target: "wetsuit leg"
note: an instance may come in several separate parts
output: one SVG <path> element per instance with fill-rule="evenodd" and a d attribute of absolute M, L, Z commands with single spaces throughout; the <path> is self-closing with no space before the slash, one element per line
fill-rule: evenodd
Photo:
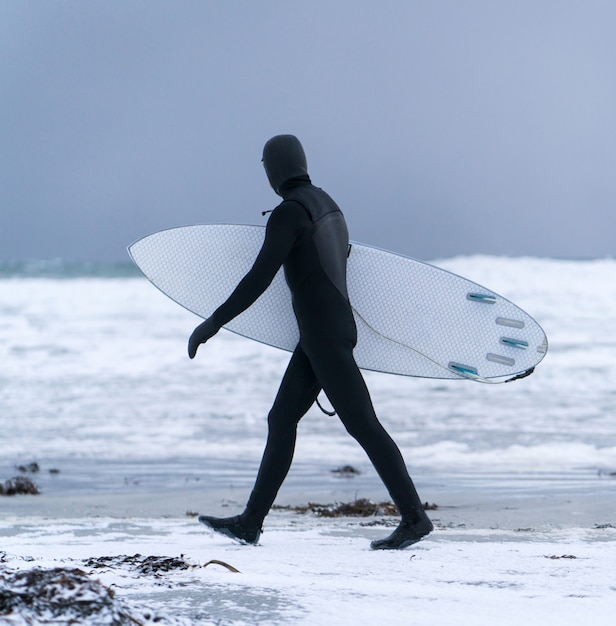
<path fill-rule="evenodd" d="M 367 454 L 398 508 L 402 517 L 411 521 L 423 517 L 423 507 L 398 447 L 379 421 L 375 413 L 369 393 L 362 375 L 355 361 L 350 347 L 342 345 L 311 345 L 308 353 L 312 367 L 320 383 L 348 432 L 358 441 Z"/>
<path fill-rule="evenodd" d="M 254 487 L 246 507 L 246 514 L 260 524 L 270 509 L 291 465 L 294 452 L 297 426 L 300 420 L 312 405 L 321 389 L 310 363 L 299 345 L 293 354 L 282 381 L 274 403 L 268 417 L 268 439 Z"/>

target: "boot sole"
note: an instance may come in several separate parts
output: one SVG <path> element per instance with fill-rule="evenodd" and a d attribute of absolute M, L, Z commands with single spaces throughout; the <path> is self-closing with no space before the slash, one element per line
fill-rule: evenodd
<path fill-rule="evenodd" d="M 387 539 L 379 540 L 375 540 L 371 542 L 371 550 L 401 550 L 417 543 L 427 536 L 433 531 L 433 527 L 423 533 L 406 539 L 399 543 L 393 544 L 388 544 Z"/>
<path fill-rule="evenodd" d="M 260 533 L 258 533 L 256 538 L 252 541 L 242 538 L 234 534 L 230 529 L 222 527 L 218 528 L 211 525 L 208 519 L 204 518 L 204 516 L 200 516 L 197 520 L 201 523 L 207 528 L 212 531 L 225 536 L 231 539 L 240 544 L 245 545 L 256 545 L 260 537 Z"/>

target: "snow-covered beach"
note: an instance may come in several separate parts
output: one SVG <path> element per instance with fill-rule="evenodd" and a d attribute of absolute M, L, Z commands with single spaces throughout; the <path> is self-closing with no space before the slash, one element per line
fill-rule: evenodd
<path fill-rule="evenodd" d="M 613 564 L 616 545 L 616 372 L 613 325 L 616 314 L 616 264 L 615 260 L 574 261 L 525 258 L 463 257 L 436 263 L 489 287 L 526 309 L 546 330 L 550 346 L 547 357 L 530 378 L 494 387 L 469 382 L 414 379 L 366 373 L 377 412 L 400 446 L 423 500 L 438 507 L 430 512 L 436 531 L 414 547 L 397 553 L 369 551 L 369 540 L 389 533 L 388 518 L 325 518 L 281 508 L 270 513 L 259 547 L 240 546 L 206 532 L 195 520 L 194 513 L 236 513 L 251 487 L 265 440 L 267 413 L 289 355 L 223 331 L 192 363 L 186 356 L 186 341 L 196 319 L 129 272 L 46 266 L 4 267 L 0 279 L 0 420 L 3 444 L 0 450 L 0 483 L 20 473 L 15 466 L 37 462 L 40 471 L 25 474 L 39 486 L 40 495 L 0 496 L 0 572 L 7 575 L 36 568 L 78 568 L 116 593 L 114 599 L 144 623 L 157 619 L 179 624 L 330 624 L 363 623 L 479 624 L 612 623 L 616 600 Z M 279 505 L 347 502 L 366 497 L 378 503 L 388 497 L 362 451 L 335 419 L 313 408 L 301 423 L 295 463 L 277 501 Z M 130 558 L 138 555 L 182 558 L 187 567 L 144 573 Z M 0 612 L 0 624 L 38 624 L 30 614 Z M 342 477 L 333 471 L 347 464 L 359 469 L 359 475 Z M 202 566 L 213 559 L 231 564 L 240 574 L 217 564 Z M 93 557 L 116 557 L 98 566 Z"/>

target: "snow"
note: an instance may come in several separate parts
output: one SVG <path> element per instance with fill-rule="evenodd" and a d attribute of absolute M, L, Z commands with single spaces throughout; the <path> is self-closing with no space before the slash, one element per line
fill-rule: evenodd
<path fill-rule="evenodd" d="M 203 532 L 193 520 L 95 519 L 22 521 L 10 541 L 10 548 L 32 557 L 36 566 L 53 567 L 59 564 L 82 567 L 84 558 L 114 554 L 187 555 L 191 563 L 199 565 L 218 558 L 240 570 L 237 574 L 218 566 L 168 573 L 162 577 L 139 575 L 122 568 L 93 571 L 92 577 L 115 589 L 117 595 L 132 606 L 143 606 L 168 619 L 194 619 L 185 623 L 396 624 L 420 623 L 427 624 L 576 624 L 582 619 L 605 625 L 612 623 L 614 606 L 613 553 L 616 530 L 518 531 L 442 529 L 412 548 L 398 552 L 369 551 L 367 539 L 381 534 L 383 529 L 360 527 L 357 522 L 300 520 L 287 513 L 274 513 L 260 547 L 234 545 L 226 539 Z M 31 568 L 33 564 L 13 555 L 5 565 L 17 568 Z"/>

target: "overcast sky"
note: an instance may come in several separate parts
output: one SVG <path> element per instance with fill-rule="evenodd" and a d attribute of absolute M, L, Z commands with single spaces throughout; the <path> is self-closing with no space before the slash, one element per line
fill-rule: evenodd
<path fill-rule="evenodd" d="M 428 260 L 463 254 L 527 255 L 584 258 L 616 255 L 616 2 L 612 0 L 252 0 L 0 0 L 0 259 L 126 260 L 125 246 L 147 233 L 182 224 L 220 222 L 265 224 L 261 212 L 278 204 L 261 165 L 262 145 L 277 133 L 295 133 L 305 146 L 313 182 L 333 195 L 345 213 L 353 239 Z"/>

